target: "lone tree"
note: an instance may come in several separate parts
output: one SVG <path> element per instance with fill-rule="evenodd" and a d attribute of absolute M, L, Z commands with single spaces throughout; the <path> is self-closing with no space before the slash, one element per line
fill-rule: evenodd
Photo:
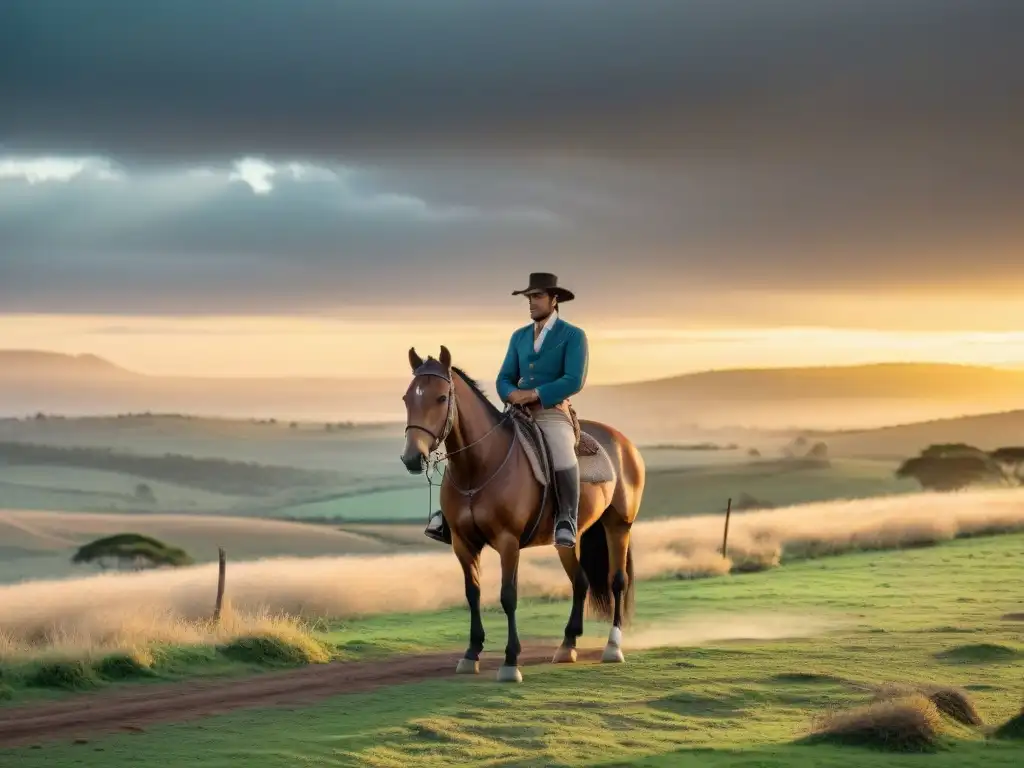
<path fill-rule="evenodd" d="M 178 567 L 191 564 L 195 561 L 182 549 L 170 546 L 158 540 L 135 533 L 123 533 L 99 539 L 82 546 L 71 559 L 73 564 L 94 564 L 105 570 L 112 568 L 127 570 L 140 570 L 164 567 Z"/>
<path fill-rule="evenodd" d="M 948 491 L 957 490 L 974 485 L 996 485 L 1018 484 L 1004 469 L 1004 463 L 995 458 L 996 452 L 989 453 L 970 445 L 961 443 L 931 445 L 917 456 L 904 461 L 895 473 L 898 478 L 914 478 L 927 490 Z"/>
<path fill-rule="evenodd" d="M 1010 446 L 998 448 L 989 455 L 1004 469 L 1004 472 L 1015 480 L 1017 484 L 1024 484 L 1024 446 Z"/>

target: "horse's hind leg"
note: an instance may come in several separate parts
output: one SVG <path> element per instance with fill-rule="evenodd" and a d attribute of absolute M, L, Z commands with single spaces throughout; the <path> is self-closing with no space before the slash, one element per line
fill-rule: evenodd
<path fill-rule="evenodd" d="M 565 630 L 563 641 L 552 659 L 553 663 L 574 663 L 577 658 L 576 647 L 577 639 L 583 632 L 583 621 L 584 603 L 589 586 L 587 577 L 579 561 L 575 549 L 563 548 L 558 548 L 559 557 L 563 567 L 573 586 L 573 595 L 571 611 Z"/>
<path fill-rule="evenodd" d="M 622 643 L 622 633 L 624 598 L 628 585 L 627 563 L 629 550 L 630 527 L 614 514 L 614 510 L 608 510 L 612 514 L 608 514 L 600 521 L 605 525 L 609 554 L 609 570 L 610 586 L 613 598 L 613 620 L 607 644 L 602 656 L 603 662 L 624 662 L 624 657 L 621 649 Z"/>
<path fill-rule="evenodd" d="M 472 549 L 457 537 L 453 537 L 453 548 L 464 572 L 465 592 L 470 611 L 470 639 L 469 646 L 463 658 L 459 660 L 456 671 L 457 674 L 477 674 L 479 670 L 479 660 L 485 641 L 485 634 L 480 611 L 480 551 Z"/>

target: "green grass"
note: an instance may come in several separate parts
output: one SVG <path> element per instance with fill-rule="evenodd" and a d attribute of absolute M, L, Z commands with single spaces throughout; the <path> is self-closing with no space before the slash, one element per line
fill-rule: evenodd
<path fill-rule="evenodd" d="M 732 463 L 679 469 L 659 469 L 648 473 L 642 510 L 643 519 L 671 516 L 703 514 L 724 511 L 727 499 L 732 497 L 734 505 L 743 493 L 776 507 L 838 499 L 854 499 L 885 495 L 917 492 L 921 489 L 917 482 L 897 479 L 892 475 L 898 463 L 863 459 L 832 459 L 829 466 L 786 465 L 783 461 L 768 460 L 737 464 Z"/>
<path fill-rule="evenodd" d="M 427 487 L 422 478 L 410 478 L 396 459 L 402 442 L 401 426 L 361 427 L 330 433 L 308 426 L 294 430 L 285 424 L 265 425 L 209 420 L 138 418 L 126 419 L 76 419 L 0 423 L 0 445 L 15 454 L 26 453 L 17 466 L 0 467 L 0 504 L 6 508 L 76 511 L 182 511 L 315 520 L 370 522 L 422 520 Z M 650 447 L 641 450 L 650 464 L 644 518 L 719 512 L 730 495 L 735 500 L 745 493 L 776 506 L 841 498 L 856 498 L 916 490 L 916 482 L 893 478 L 896 462 L 838 459 L 828 468 L 793 468 L 771 460 L 748 462 L 744 451 L 691 451 Z M 136 484 L 146 482 L 155 490 L 156 502 L 145 502 L 133 497 Z M 253 491 L 253 477 L 265 484 L 260 493 Z M 26 442 L 40 446 L 32 451 L 22 446 Z M 268 467 L 278 467 L 276 480 Z"/>
<path fill-rule="evenodd" d="M 96 690 L 129 683 L 171 683 L 197 679 L 230 679 L 272 670 L 324 663 L 345 657 L 338 648 L 325 640 L 306 635 L 292 634 L 286 637 L 264 633 L 240 637 L 218 646 L 156 647 L 149 653 L 114 652 L 92 659 L 54 659 L 15 661 L 9 660 L 0 664 L 0 709 L 35 700 L 57 698 L 78 692 Z"/>
<path fill-rule="evenodd" d="M 397 686 L 368 693 L 341 695 L 315 705 L 286 709 L 241 711 L 187 724 L 148 727 L 145 733 L 97 737 L 84 744 L 50 744 L 0 752 L 0 762 L 25 768 L 89 765 L 121 768 L 158 758 L 169 766 L 195 761 L 206 768 L 243 764 L 256 768 L 303 765 L 428 767 L 445 765 L 558 766 L 919 766 L 1018 766 L 1022 755 L 1020 742 L 985 738 L 986 730 L 1006 722 L 1021 709 L 1020 661 L 972 652 L 968 661 L 948 658 L 957 649 L 986 646 L 1021 650 L 1020 627 L 999 618 L 1021 608 L 1023 534 L 959 540 L 931 548 L 858 554 L 797 563 L 761 573 L 693 581 L 642 582 L 638 587 L 638 623 L 627 631 L 627 664 L 526 667 L 521 686 L 500 686 L 488 675 Z M 966 689 L 986 725 L 976 730 L 944 720 L 940 749 L 925 758 L 867 747 L 805 743 L 818 716 L 871 703 L 881 685 L 950 686 Z M 355 657 L 464 646 L 469 623 L 464 609 L 424 614 L 381 616 L 330 628 L 320 639 Z M 709 619 L 762 621 L 765 615 L 792 622 L 794 630 L 813 620 L 832 624 L 823 636 L 792 639 L 687 641 L 687 628 Z M 531 601 L 521 604 L 519 624 L 525 640 L 559 636 L 568 606 L 562 601 Z M 653 628 L 672 629 L 679 641 L 645 651 L 628 651 L 628 639 Z M 499 653 L 505 642 L 505 621 L 496 609 L 484 613 L 488 653 Z M 608 626 L 588 619 L 585 638 L 603 639 Z"/>
<path fill-rule="evenodd" d="M 833 459 L 828 466 L 811 466 L 777 460 L 741 461 L 727 458 L 683 466 L 671 466 L 661 459 L 648 471 L 642 511 L 642 519 L 723 512 L 728 497 L 737 502 L 743 493 L 774 506 L 917 492 L 920 488 L 916 481 L 894 478 L 895 462 L 865 459 Z M 274 512 L 275 516 L 306 520 L 320 519 L 355 522 L 375 522 L 421 520 L 425 517 L 426 483 L 421 481 L 416 487 L 350 494 L 343 497 L 279 508 Z M 693 461 L 680 454 L 678 461 Z"/>

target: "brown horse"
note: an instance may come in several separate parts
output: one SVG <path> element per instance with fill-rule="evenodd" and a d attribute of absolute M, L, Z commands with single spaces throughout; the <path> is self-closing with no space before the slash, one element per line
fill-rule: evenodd
<path fill-rule="evenodd" d="M 471 615 L 469 647 L 457 666 L 457 673 L 478 673 L 485 637 L 480 610 L 480 555 L 486 545 L 497 551 L 501 564 L 500 602 L 508 621 L 508 639 L 498 681 L 522 681 L 517 659 L 521 652 L 516 622 L 518 569 L 521 548 L 554 544 L 554 521 L 552 497 L 537 480 L 524 447 L 517 436 L 510 411 L 496 408 L 471 378 L 452 364 L 449 350 L 442 345 L 439 359 L 423 359 L 411 348 L 408 354 L 414 376 L 403 398 L 407 409 L 406 441 L 402 461 L 411 473 L 423 473 L 430 456 L 444 446 L 449 464 L 440 488 L 441 509 L 452 533 L 452 548 L 464 571 L 465 591 Z M 581 419 L 581 430 L 594 438 L 609 458 L 611 470 L 592 483 L 582 474 L 576 549 L 557 548 L 562 565 L 572 585 L 572 605 L 562 644 L 554 655 L 553 663 L 576 662 L 576 641 L 583 631 L 583 610 L 586 597 L 595 615 L 613 622 L 602 660 L 621 663 L 622 623 L 632 615 L 634 587 L 630 529 L 638 513 L 645 481 L 645 465 L 635 445 L 611 426 Z"/>

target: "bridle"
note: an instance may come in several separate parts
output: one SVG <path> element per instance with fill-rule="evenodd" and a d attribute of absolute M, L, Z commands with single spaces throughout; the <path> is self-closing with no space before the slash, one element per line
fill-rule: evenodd
<path fill-rule="evenodd" d="M 427 360 L 414 371 L 414 378 L 421 376 L 434 376 L 444 380 L 448 383 L 447 410 L 445 421 L 441 433 L 437 434 L 432 429 L 419 424 L 411 423 L 406 426 L 405 433 L 412 429 L 418 429 L 430 435 L 433 441 L 428 453 L 433 454 L 438 451 L 451 433 L 454 426 L 456 415 L 455 394 L 453 381 L 447 370 L 432 360 Z"/>
<path fill-rule="evenodd" d="M 433 440 L 428 456 L 438 453 L 453 430 L 458 411 L 453 380 L 447 368 L 431 358 L 421 364 L 414 370 L 414 379 L 420 376 L 436 376 L 448 383 L 447 410 L 445 421 L 440 434 L 425 426 L 414 423 L 407 424 L 405 434 L 414 428 L 429 434 Z M 432 459 L 428 457 L 427 480 L 430 489 L 428 499 L 428 515 L 433 512 L 432 498 L 433 476 L 439 465 L 450 460 L 454 456 L 480 443 L 496 431 L 508 420 L 512 417 L 511 406 L 507 406 L 502 416 L 492 428 L 480 438 L 454 451 L 445 451 L 445 455 Z M 479 486 L 469 489 L 460 488 L 452 478 L 451 466 L 445 474 L 454 489 L 467 498 L 471 506 L 473 497 L 491 482 L 507 465 L 514 451 L 517 442 L 514 435 L 510 441 L 508 452 L 503 461 L 491 475 Z"/>

